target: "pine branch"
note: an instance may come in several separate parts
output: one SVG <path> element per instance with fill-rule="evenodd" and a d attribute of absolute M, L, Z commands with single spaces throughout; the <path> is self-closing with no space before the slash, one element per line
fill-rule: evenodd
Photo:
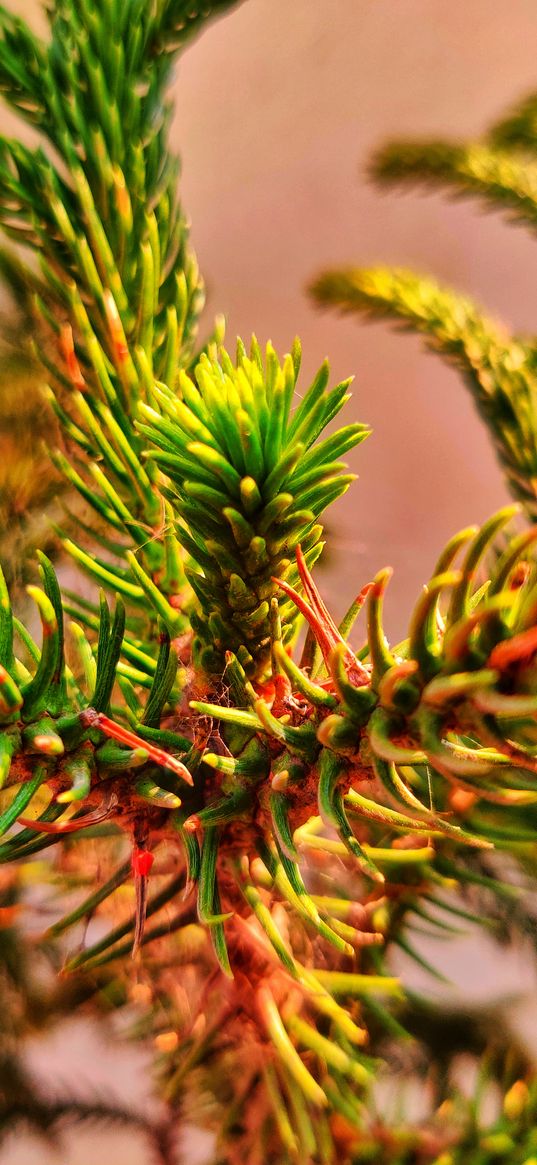
<path fill-rule="evenodd" d="M 186 925 L 191 906 L 143 931 L 144 921 L 173 902 L 186 880 L 197 882 L 198 915 L 210 932 L 217 959 L 228 977 L 244 954 L 246 937 L 241 920 L 245 902 L 263 937 L 265 956 L 295 981 L 305 1014 L 282 1012 L 251 961 L 252 1009 L 281 1058 L 282 1069 L 315 1107 L 333 1101 L 331 1086 L 307 1069 L 295 1045 L 337 1068 L 349 1082 L 368 1077 L 367 1065 L 327 1043 L 318 1019 L 328 1014 L 342 1031 L 356 1031 L 338 996 L 366 998 L 397 997 L 400 984 L 389 975 L 378 949 L 382 934 L 419 959 L 401 924 L 418 913 L 423 890 L 448 869 L 465 880 L 454 847 L 515 846 L 535 835 L 532 715 L 537 705 L 533 679 L 537 569 L 533 555 L 536 528 L 514 537 L 497 561 L 486 588 L 479 585 L 479 570 L 514 509 L 498 513 L 483 529 L 465 531 L 450 542 L 412 616 L 409 641 L 395 658 L 382 629 L 382 599 L 388 576 L 382 571 L 368 593 L 368 659 L 362 664 L 334 628 L 299 551 L 297 560 L 305 598 L 286 582 L 279 585 L 306 616 L 324 657 L 329 682 L 304 674 L 283 649 L 277 620 L 271 626 L 272 689 L 256 692 L 230 651 L 227 658 L 230 686 L 243 708 L 193 701 L 188 742 L 160 724 L 176 675 L 165 640 L 143 714 L 133 712 L 136 732 L 108 716 L 124 631 L 121 610 L 112 623 L 103 604 L 95 671 L 87 667 L 92 693 L 86 698 L 65 672 L 60 597 L 49 563 L 41 560 L 45 592 L 31 588 L 43 619 L 44 639 L 30 678 L 14 657 L 9 607 L 4 596 L 1 751 L 4 785 L 16 787 L 0 818 L 0 830 L 8 835 L 0 852 L 3 861 L 27 857 L 74 830 L 83 836 L 101 819 L 125 825 L 131 836 L 140 914 L 70 960 L 68 969 L 97 968 L 123 956 L 131 943 L 152 942 Z M 307 891 L 299 864 L 300 854 L 316 851 L 344 859 L 364 883 L 386 895 L 381 932 L 376 930 L 375 895 L 358 911 L 346 889 L 336 898 Z M 272 913 L 279 901 L 337 953 L 351 955 L 355 946 L 371 951 L 359 973 L 304 964 L 303 937 L 283 937 Z M 154 847 L 173 828 L 187 867 L 149 897 L 146 886 Z M 114 893 L 129 872 L 122 868 L 53 930 L 60 934 Z M 227 737 L 236 754 L 218 749 L 219 734 L 211 734 L 212 752 L 195 748 L 209 716 L 240 732 Z M 303 788 L 313 775 L 321 821 L 337 833 L 327 837 L 303 802 Z M 54 794 L 35 823 L 26 817 L 33 798 L 48 788 Z M 451 591 L 450 605 L 440 618 L 437 604 L 443 591 Z M 375 797 L 363 794 L 363 780 L 376 779 Z M 447 569 L 466 543 L 461 570 Z M 164 786 L 155 783 L 155 765 L 164 770 Z M 291 678 L 295 695 L 291 703 L 285 693 Z M 186 798 L 186 813 L 180 810 L 178 793 Z M 257 873 L 248 872 L 256 854 Z"/>
<path fill-rule="evenodd" d="M 428 346 L 458 366 L 487 425 L 512 493 L 526 505 L 530 519 L 535 521 L 537 423 L 534 416 L 535 382 L 535 340 L 513 336 L 485 317 L 469 299 L 411 272 L 379 268 L 328 273 L 313 283 L 311 290 L 316 301 L 348 311 L 368 313 L 375 317 L 385 316 L 425 335 Z M 389 143 L 374 156 L 371 168 L 373 178 L 383 184 L 419 183 L 453 190 L 456 196 L 477 197 L 493 209 L 505 210 L 511 219 L 535 227 L 537 204 L 537 169 L 532 157 L 535 144 L 535 96 L 531 96 L 504 119 L 500 120 L 481 141 L 461 144 L 442 141 Z"/>
<path fill-rule="evenodd" d="M 487 137 L 492 147 L 505 150 L 526 151 L 530 154 L 534 153 L 537 147 L 537 95 L 532 93 L 521 103 L 516 105 L 514 109 L 495 123 L 489 131 Z"/>
<path fill-rule="evenodd" d="M 535 650 L 535 527 L 513 539 L 496 564 L 486 586 L 479 587 L 478 572 L 495 539 L 516 510 L 510 507 L 494 516 L 481 530 L 465 530 L 448 544 L 412 616 L 409 640 L 393 655 L 382 629 L 382 600 L 390 572 L 379 573 L 368 593 L 368 656 L 361 651 L 360 662 L 338 634 L 299 554 L 299 566 L 306 599 L 286 583 L 280 584 L 306 617 L 323 653 L 330 683 L 322 686 L 295 667 L 276 641 L 271 649 L 276 663 L 273 685 L 287 677 L 309 709 L 291 725 L 243 682 L 243 696 L 248 712 L 198 701 L 190 705 L 195 711 L 267 738 L 271 748 L 281 750 L 269 800 L 270 830 L 277 840 L 277 854 L 271 854 L 266 841 L 258 853 L 283 895 L 286 878 L 306 908 L 307 896 L 297 863 L 302 848 L 353 859 L 364 877 L 381 884 L 389 880 L 392 864 L 409 869 L 434 863 L 436 850 L 457 842 L 469 847 L 512 846 L 535 837 L 533 748 L 526 718 L 534 713 L 536 696 L 527 686 Z M 213 827 L 231 827 L 248 816 L 259 819 L 256 807 L 263 781 L 261 756 L 256 750 L 248 763 L 207 753 L 204 762 L 230 777 L 225 796 L 185 822 L 188 831 L 211 827 L 211 846 L 219 844 Z M 318 823 L 300 818 L 300 789 L 312 764 L 317 774 L 317 798 L 321 820 L 335 831 L 339 841 L 319 834 Z M 408 849 L 382 848 L 375 827 L 410 833 L 414 842 Z M 393 938 L 416 958 L 401 930 L 398 901 L 388 896 L 395 911 Z M 362 782 L 372 766 L 377 782 L 374 797 L 366 796 L 353 781 L 355 773 Z M 364 846 L 350 819 L 363 820 L 373 830 Z M 448 610 L 440 616 L 438 604 L 444 590 L 452 592 Z M 456 554 L 468 544 L 460 570 L 450 569 Z M 464 816 L 464 828 L 449 819 L 450 807 Z"/>
<path fill-rule="evenodd" d="M 492 209 L 505 211 L 512 221 L 524 223 L 534 230 L 537 226 L 537 164 L 514 157 L 509 151 L 502 152 L 497 144 L 473 143 L 467 146 L 452 145 L 441 141 L 434 142 L 398 142 L 386 145 L 373 158 L 370 169 L 372 177 L 382 185 L 419 184 L 435 187 L 452 189 L 457 197 L 473 196 L 479 198 Z"/>
<path fill-rule="evenodd" d="M 42 42 L 22 19 L 11 14 L 2 6 L 0 10 L 0 91 L 11 107 L 32 125 L 42 126 L 45 121 L 47 110 L 44 102 L 42 78 L 44 73 L 45 59 L 45 48 Z"/>
<path fill-rule="evenodd" d="M 379 268 L 329 272 L 317 279 L 309 288 L 317 304 L 336 308 L 341 312 L 367 314 L 375 318 L 387 318 L 424 336 L 427 347 L 445 358 L 460 371 L 488 428 L 512 493 L 526 506 L 532 519 L 536 517 L 537 429 L 535 406 L 537 387 L 534 347 L 516 336 L 511 336 L 506 329 L 482 313 L 470 299 L 441 286 L 431 279 L 400 269 Z"/>
<path fill-rule="evenodd" d="M 271 344 L 267 345 L 264 361 L 255 339 L 248 358 L 239 340 L 236 367 L 223 348 L 204 356 L 195 370 L 196 388 L 185 374 L 180 377 L 180 396 L 160 387 L 155 396 L 160 411 L 141 405 L 138 428 L 157 448 L 146 455 L 167 473 L 175 489 L 169 495 L 174 513 L 181 521 L 176 535 L 202 573 L 187 572 L 201 611 L 190 617 L 197 636 L 193 654 L 207 673 L 218 673 L 225 669 L 225 653 L 234 651 L 250 676 L 262 678 L 270 659 L 271 599 L 280 596 L 279 618 L 284 622 L 286 640 L 292 638 L 295 620 L 293 608 L 282 595 L 274 578 L 293 577 L 293 550 L 301 541 L 312 563 L 322 550 L 320 516 L 327 505 L 345 492 L 352 479 L 339 457 L 368 436 L 367 425 L 348 425 L 318 444 L 319 437 L 347 400 L 348 380 L 327 392 L 328 367 L 325 363 L 295 411 L 291 411 L 300 361 L 299 342 L 281 364 Z"/>
<path fill-rule="evenodd" d="M 145 1118 L 137 1112 L 112 1101 L 100 1098 L 80 1100 L 69 1097 L 52 1099 L 41 1094 L 39 1089 L 35 1090 L 35 1081 L 25 1081 L 27 1090 L 0 1102 L 0 1143 L 16 1131 L 20 1136 L 21 1128 L 41 1136 L 51 1147 L 61 1144 L 63 1134 L 71 1128 L 79 1129 L 83 1125 L 119 1127 L 138 1134 L 151 1148 L 153 1160 L 164 1165 L 170 1165 L 171 1160 L 169 1156 L 164 1157 L 160 1152 L 167 1130 Z"/>
<path fill-rule="evenodd" d="M 55 150 L 32 149 L 5 138 L 0 141 L 0 219 L 6 232 L 38 252 L 44 278 L 31 276 L 47 339 L 40 353 L 51 378 L 50 398 L 70 448 L 79 448 L 85 461 L 99 462 L 106 475 L 106 485 L 98 467 L 93 481 L 71 469 L 61 454 L 55 462 L 97 514 L 97 530 L 103 519 L 127 538 L 119 547 L 121 556 L 133 544 L 141 547 L 150 576 L 158 576 L 163 593 L 173 595 L 183 583 L 178 546 L 171 531 L 163 539 L 164 509 L 157 491 L 155 466 L 140 467 L 142 445 L 133 424 L 139 400 L 152 401 L 153 379 L 163 377 L 173 385 L 178 369 L 190 364 L 203 294 L 195 260 L 188 247 L 186 223 L 176 196 L 177 165 L 167 150 L 167 130 L 171 109 L 164 92 L 174 54 L 211 13 L 211 5 L 160 4 L 155 8 L 133 0 L 124 4 L 58 4 L 50 15 L 50 41 L 39 42 L 22 21 L 4 15 L 0 31 L 0 83 L 5 98 L 37 127 Z"/>
<path fill-rule="evenodd" d="M 195 0 L 183 0 L 179 3 L 175 0 L 160 0 L 160 13 L 159 26 L 157 35 L 153 34 L 152 49 L 154 53 L 171 53 L 183 49 L 209 17 L 219 16 L 238 4 L 241 0 Z"/>

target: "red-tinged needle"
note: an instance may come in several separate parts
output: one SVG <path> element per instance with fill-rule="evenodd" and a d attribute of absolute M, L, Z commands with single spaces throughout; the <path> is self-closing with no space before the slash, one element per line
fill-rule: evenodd
<path fill-rule="evenodd" d="M 46 822 L 23 817 L 18 817 L 18 824 L 37 832 L 41 833 L 61 835 L 79 831 L 92 825 L 101 823 L 109 817 L 113 807 L 108 803 L 105 808 L 88 813 L 80 818 L 60 820 L 55 822 Z"/>
<path fill-rule="evenodd" d="M 186 766 L 177 758 L 169 754 L 155 745 L 148 742 L 129 730 L 118 724 L 102 713 L 98 713 L 91 709 L 87 709 L 82 714 L 81 719 L 90 727 L 99 729 L 106 736 L 132 748 L 143 748 L 150 759 L 160 766 L 171 770 L 188 784 L 193 786 L 193 778 Z"/>
<path fill-rule="evenodd" d="M 351 672 L 354 680 L 361 683 L 369 683 L 370 677 L 341 635 L 324 603 L 308 569 L 303 552 L 299 546 L 296 551 L 297 564 L 306 597 L 302 596 L 289 584 L 276 578 L 272 580 L 292 599 L 311 627 L 326 662 L 328 665 L 331 652 L 337 644 L 343 644 L 345 651 L 345 663 L 348 671 Z M 369 590 L 367 586 L 359 595 L 363 602 Z"/>

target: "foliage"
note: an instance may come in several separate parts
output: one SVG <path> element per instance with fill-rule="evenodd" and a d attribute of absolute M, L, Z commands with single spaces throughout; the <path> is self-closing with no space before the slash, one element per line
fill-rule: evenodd
<path fill-rule="evenodd" d="M 370 269 L 354 268 L 324 273 L 312 283 L 310 290 L 315 301 L 343 312 L 357 312 L 391 320 L 423 335 L 427 345 L 459 369 L 487 426 L 512 493 L 522 502 L 531 521 L 536 519 L 537 428 L 534 405 L 536 389 L 536 337 L 513 335 L 507 327 L 488 317 L 469 297 L 439 285 L 434 279 L 397 268 L 382 267 Z M 477 198 L 488 209 L 505 213 L 509 219 L 534 230 L 537 220 L 537 166 L 535 162 L 535 96 L 531 97 L 491 128 L 482 140 L 465 144 L 436 141 L 391 142 L 380 149 L 371 162 L 371 175 L 376 182 L 388 186 L 410 184 L 445 189 L 460 197 Z"/>
<path fill-rule="evenodd" d="M 1 13 L 0 84 L 5 97 L 41 134 L 36 149 L 0 139 L 0 222 L 30 255 L 23 273 L 39 322 L 38 353 L 50 380 L 47 395 L 61 436 L 52 460 L 90 514 L 60 528 L 64 549 L 102 590 L 99 603 L 60 589 L 51 561 L 39 552 L 41 587 L 29 586 L 42 625 L 40 647 L 13 613 L 4 580 L 0 591 L 0 861 L 26 863 L 43 852 L 42 876 L 72 890 L 72 868 L 80 878 L 75 903 L 50 925 L 42 943 L 73 981 L 122 983 L 118 1006 L 145 987 L 147 1008 L 138 1028 L 154 1037 L 164 1093 L 172 1112 L 209 1093 L 219 1160 L 456 1162 L 457 1145 L 489 1155 L 528 1132 L 534 1084 L 511 1080 L 499 1124 L 482 1136 L 478 1111 L 461 1108 L 447 1130 L 397 1129 L 374 1117 L 374 1090 L 386 1037 L 405 1037 L 399 1016 L 405 993 L 389 962 L 394 945 L 439 977 L 414 944 L 422 923 L 444 935 L 461 916 L 499 930 L 508 914 L 529 933 L 534 925 L 526 893 L 534 875 L 537 678 L 537 527 L 513 529 L 517 505 L 457 535 L 445 546 L 411 615 L 408 639 L 391 648 L 382 625 L 388 569 L 363 586 L 338 629 L 310 574 L 322 548 L 321 513 L 351 484 L 342 457 L 369 432 L 358 422 L 324 434 L 347 399 L 348 380 L 329 390 L 325 365 L 295 407 L 300 344 L 281 360 L 270 346 L 238 344 L 234 362 L 223 345 L 223 324 L 196 350 L 203 289 L 175 191 L 177 170 L 165 142 L 170 110 L 165 91 L 172 59 L 205 19 L 231 4 L 57 0 L 49 15 L 49 41 L 40 41 L 23 22 Z M 474 310 L 428 288 L 423 295 L 422 327 L 467 370 L 517 496 L 533 512 L 530 346 L 504 340 Z M 108 856 L 101 883 L 83 876 L 86 847 L 99 837 Z M 413 320 L 411 287 L 404 276 L 381 301 Z M 473 888 L 488 893 L 498 908 L 473 914 L 465 898 Z M 510 853 L 517 879 L 486 864 L 493 849 Z M 96 912 L 113 923 L 97 940 L 79 931 Z M 368 624 L 360 648 L 348 642 L 362 607 Z M 309 627 L 301 656 L 295 647 L 299 618 Z"/>
<path fill-rule="evenodd" d="M 13 252 L 0 252 L 0 269 L 5 290 L 9 293 L 9 302 L 1 316 L 0 419 L 0 556 L 8 582 L 14 589 L 29 580 L 29 554 L 38 544 L 49 553 L 57 551 L 57 539 L 50 525 L 50 511 L 53 497 L 59 492 L 59 481 L 44 444 L 51 431 L 50 411 L 42 398 L 38 381 L 37 366 L 31 354 L 29 338 L 32 330 L 31 308 L 24 279 Z"/>

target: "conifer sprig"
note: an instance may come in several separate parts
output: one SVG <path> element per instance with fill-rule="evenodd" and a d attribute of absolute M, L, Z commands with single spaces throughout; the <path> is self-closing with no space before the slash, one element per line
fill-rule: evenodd
<path fill-rule="evenodd" d="M 110 819 L 121 799 L 116 788 L 117 781 L 123 790 L 124 805 L 119 814 L 138 833 L 137 819 L 144 820 L 149 807 L 177 808 L 182 801 L 174 790 L 182 783 L 192 784 L 192 777 L 182 762 L 152 739 L 151 724 L 160 718 L 175 683 L 178 662 L 165 636 L 156 667 L 149 658 L 149 694 L 136 726 L 137 732 L 110 718 L 113 689 L 117 679 L 125 626 L 125 610 L 119 601 L 113 619 L 103 597 L 95 659 L 80 627 L 74 630 L 78 653 L 90 690 L 86 693 L 75 675 L 66 667 L 62 602 L 55 573 L 46 556 L 40 554 L 40 572 L 44 589 L 31 585 L 28 590 L 37 607 L 42 627 L 42 644 L 40 648 L 13 615 L 5 582 L 0 574 L 1 617 L 0 622 L 0 788 L 18 788 L 0 814 L 0 835 L 6 834 L 17 821 L 25 828 L 3 844 L 2 860 L 12 860 L 40 848 L 40 840 L 84 829 L 98 821 Z M 40 795 L 48 788 L 41 821 L 25 821 L 25 816 L 36 794 Z M 160 767 L 169 788 L 161 790 L 154 777 Z M 19 642 L 27 656 L 31 669 L 15 653 Z M 177 738 L 176 743 L 188 749 L 190 743 Z M 130 770 L 133 778 L 126 786 L 125 777 Z"/>
<path fill-rule="evenodd" d="M 537 640 L 534 627 L 536 574 L 533 553 L 535 527 L 513 538 L 483 587 L 477 581 L 479 570 L 495 539 L 516 511 L 513 507 L 501 511 L 480 529 L 465 529 L 448 544 L 412 615 L 409 640 L 392 653 L 382 628 L 382 605 L 390 571 L 380 572 L 367 594 L 368 650 L 360 653 L 364 666 L 338 637 L 302 560 L 300 569 L 308 599 L 306 604 L 296 595 L 325 654 L 330 684 L 322 687 L 284 661 L 284 653 L 276 652 L 277 667 L 310 708 L 291 727 L 250 692 L 251 715 L 196 702 L 195 709 L 266 736 L 284 752 L 283 777 L 277 768 L 270 804 L 274 832 L 287 859 L 297 857 L 290 821 L 297 809 L 297 795 L 304 778 L 304 765 L 312 764 L 317 751 L 317 796 L 321 819 L 340 835 L 340 853 L 349 852 L 369 878 L 382 881 L 372 851 L 364 852 L 349 826 L 348 813 L 409 831 L 438 833 L 470 845 L 489 845 L 486 821 L 493 822 L 495 805 L 510 805 L 511 813 L 501 821 L 505 837 L 519 837 L 518 806 L 533 815 L 535 758 L 529 721 L 536 706 L 531 680 Z M 429 806 L 431 771 L 471 795 L 467 815 L 469 830 L 464 832 Z M 230 820 L 244 811 L 244 804 L 235 809 L 231 790 L 218 806 L 219 820 Z M 380 782 L 373 800 L 352 784 L 366 777 L 369 768 Z M 472 831 L 472 798 L 488 805 L 477 812 L 478 828 Z M 464 546 L 465 554 L 459 571 L 451 565 Z M 446 592 L 450 597 L 446 611 L 439 613 L 439 601 Z M 391 811 L 391 797 L 404 806 L 405 813 Z M 219 758 L 210 756 L 206 761 L 218 768 Z M 210 821 L 216 820 L 216 807 L 210 809 Z M 202 825 L 206 816 L 203 812 L 195 820 Z M 445 804 L 446 790 L 439 797 Z"/>
<path fill-rule="evenodd" d="M 424 335 L 427 345 L 459 368 L 491 435 L 510 488 L 516 498 L 522 501 L 532 522 L 536 519 L 537 422 L 535 417 L 537 341 L 534 336 L 518 336 L 486 316 L 468 297 L 409 271 L 383 267 L 328 272 L 313 282 L 310 290 L 316 302 L 344 311 L 388 318 Z M 525 224 L 534 230 L 537 219 L 537 169 L 532 155 L 535 150 L 535 99 L 534 95 L 499 123 L 480 141 L 463 144 L 442 141 L 389 143 L 374 156 L 370 173 L 382 185 L 423 184 L 455 192 L 457 197 L 477 197 L 490 209 L 506 212 L 511 220 Z"/>
<path fill-rule="evenodd" d="M 321 275 L 311 286 L 311 293 L 318 303 L 345 313 L 360 313 L 375 319 L 390 319 L 405 329 L 418 331 L 425 339 L 427 347 L 442 356 L 459 370 L 489 431 L 512 494 L 524 504 L 532 520 L 537 516 L 537 424 L 535 414 L 537 383 L 535 347 L 531 341 L 511 334 L 506 327 L 484 314 L 472 300 L 424 276 L 419 276 L 408 270 L 381 267 L 372 269 L 351 268 Z"/>
<path fill-rule="evenodd" d="M 200 612 L 190 616 L 197 637 L 193 654 L 205 671 L 216 673 L 225 667 L 225 653 L 233 650 L 248 674 L 261 679 L 270 661 L 271 598 L 281 596 L 279 616 L 285 626 L 285 641 L 292 637 L 295 620 L 292 606 L 284 601 L 275 579 L 295 575 L 294 550 L 300 541 L 311 564 L 322 550 L 320 517 L 325 507 L 344 493 L 353 479 L 340 457 L 369 434 L 367 425 L 348 425 L 318 443 L 320 435 L 348 398 L 349 380 L 327 391 L 329 368 L 325 362 L 296 409 L 292 408 L 301 356 L 298 340 L 282 364 L 269 343 L 263 360 L 257 341 L 253 340 L 249 357 L 239 341 L 236 367 L 223 348 L 202 357 L 194 372 L 196 384 L 182 372 L 177 395 L 164 386 L 155 386 L 156 408 L 141 404 L 137 428 L 157 448 L 145 454 L 149 462 L 159 465 L 175 487 L 167 492 L 180 523 L 176 528 L 177 537 L 191 557 L 197 570 L 186 573 L 200 605 Z"/>
<path fill-rule="evenodd" d="M 386 186 L 421 185 L 450 190 L 457 196 L 473 196 L 480 199 L 492 209 L 505 211 L 511 221 L 520 222 L 534 230 L 537 226 L 537 165 L 532 161 L 514 156 L 509 150 L 500 150 L 497 141 L 493 144 L 479 142 L 464 146 L 441 142 L 399 142 L 386 146 L 374 156 L 370 169 L 372 179 Z"/>
<path fill-rule="evenodd" d="M 354 930 L 307 893 L 298 862 L 300 848 L 342 854 L 373 884 L 388 880 L 392 869 L 434 866 L 436 846 L 487 846 L 499 836 L 512 843 L 533 829 L 535 766 L 531 718 L 537 705 L 534 684 L 536 570 L 533 555 L 536 528 L 515 537 L 501 555 L 486 587 L 478 587 L 477 572 L 492 543 L 513 514 L 513 508 L 501 512 L 480 530 L 466 530 L 450 542 L 413 614 L 409 641 L 392 654 L 382 628 L 382 599 L 389 574 L 380 573 L 368 592 L 368 651 L 362 664 L 335 631 L 299 550 L 298 567 L 306 599 L 286 582 L 284 590 L 302 607 L 325 656 L 329 682 L 309 678 L 283 651 L 278 618 L 271 621 L 272 692 L 252 688 L 237 658 L 227 652 L 226 665 L 237 708 L 194 701 L 189 742 L 161 725 L 176 677 L 176 663 L 165 636 L 144 709 L 131 701 L 127 671 L 123 673 L 131 724 L 109 718 L 124 636 L 124 615 L 120 605 L 112 622 L 103 603 L 95 668 L 80 633 L 77 637 L 92 690 L 86 698 L 65 669 L 61 602 L 54 574 L 44 557 L 41 568 L 45 589 L 30 588 L 44 623 L 41 653 L 19 629 L 37 663 L 31 675 L 13 655 L 13 618 L 4 592 L 2 634 L 2 750 L 4 783 L 20 786 L 1 817 L 3 833 L 19 821 L 25 829 L 5 843 L 3 857 L 23 856 L 63 833 L 82 829 L 103 818 L 122 821 L 132 833 L 137 854 L 158 827 L 159 814 L 178 811 L 184 790 L 189 811 L 179 814 L 177 840 L 184 845 L 190 881 L 198 882 L 199 917 L 210 928 L 221 965 L 229 970 L 225 923 L 236 909 L 235 893 L 245 897 L 275 951 L 288 969 L 295 965 L 252 888 L 245 888 L 249 864 L 257 853 L 269 883 L 301 920 L 338 950 L 352 952 Z M 235 754 L 216 748 L 219 734 L 206 736 L 212 743 L 204 754 L 194 748 L 208 716 L 223 723 Z M 217 877 L 236 850 L 236 829 L 246 864 L 236 866 L 222 906 Z M 56 795 L 35 826 L 26 817 L 28 805 L 41 787 L 50 787 Z M 339 842 L 323 837 L 311 816 L 309 784 L 313 775 L 320 820 L 339 834 Z M 464 791 L 464 828 L 444 816 L 453 789 Z M 402 851 L 385 842 L 403 832 L 424 840 Z M 430 771 L 448 784 L 435 787 L 435 809 L 430 806 Z M 351 822 L 362 820 L 368 841 L 359 840 Z M 376 777 L 375 795 L 364 794 L 360 785 Z M 466 546 L 461 570 L 450 569 L 455 556 Z M 440 618 L 438 604 L 444 591 L 452 596 Z M 72 804 L 80 805 L 80 816 L 60 816 Z M 162 787 L 155 778 L 155 764 L 166 776 Z M 244 840 L 248 821 L 252 829 L 251 848 Z"/>
<path fill-rule="evenodd" d="M 493 147 L 517 152 L 533 154 L 536 150 L 537 136 L 537 97 L 536 93 L 530 93 L 528 97 L 503 116 L 490 128 L 487 139 Z"/>
<path fill-rule="evenodd" d="M 120 559 L 131 546 L 143 547 L 144 565 L 166 595 L 174 595 L 183 581 L 177 548 L 156 485 L 155 466 L 140 466 L 142 443 L 133 425 L 138 401 L 150 399 L 155 376 L 173 385 L 178 370 L 191 360 L 204 289 L 189 245 L 187 226 L 176 192 L 178 165 L 168 150 L 167 133 L 171 107 L 165 91 L 173 58 L 205 19 L 230 4 L 160 3 L 151 7 L 136 0 L 111 5 L 89 1 L 81 5 L 58 3 L 49 13 L 49 40 L 40 40 L 24 23 L 2 10 L 0 25 L 0 88 L 6 100 L 39 130 L 44 141 L 35 149 L 3 137 L 0 142 L 0 220 L 5 232 L 38 253 L 42 275 L 27 271 L 41 319 L 40 354 L 50 375 L 50 397 L 69 448 L 83 457 L 79 468 L 58 451 L 55 464 L 95 512 L 98 521 L 89 528 L 90 539 L 103 541 L 103 523 L 110 525 Z M 93 462 L 90 478 L 83 466 Z"/>

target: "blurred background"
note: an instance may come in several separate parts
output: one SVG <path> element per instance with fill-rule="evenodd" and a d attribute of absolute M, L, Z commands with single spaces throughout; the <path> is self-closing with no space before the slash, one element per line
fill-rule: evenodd
<path fill-rule="evenodd" d="M 208 289 L 207 331 L 216 311 L 226 314 L 229 340 L 255 332 L 262 343 L 270 337 L 278 350 L 287 350 L 297 332 L 303 341 L 303 387 L 327 354 L 336 378 L 356 375 L 347 417 L 369 422 L 375 433 L 352 457 L 360 480 L 333 513 L 330 557 L 318 575 L 335 613 L 340 615 L 363 584 L 384 564 L 395 568 L 386 621 L 393 637 L 403 637 L 411 607 L 445 540 L 460 527 L 483 519 L 508 499 L 490 446 L 458 377 L 422 351 L 417 339 L 314 310 L 305 295 L 304 286 L 325 266 L 389 262 L 429 273 L 466 291 L 517 330 L 536 330 L 535 245 L 522 230 L 514 231 L 471 205 L 416 193 L 379 195 L 367 181 L 366 168 L 371 150 L 392 136 L 475 136 L 510 104 L 536 87 L 537 12 L 533 0 L 468 0 L 462 5 L 439 0 L 247 0 L 238 10 L 213 25 L 187 52 L 174 83 L 173 144 L 183 157 L 182 199 L 193 221 L 192 239 Z M 144 1105 L 150 1082 L 146 1052 L 119 1054 L 74 1021 L 63 1039 L 36 1042 L 26 1053 L 36 1070 L 68 1081 L 72 1075 Z M 474 1002 L 507 994 L 523 997 L 512 1010 L 514 1025 L 530 1040 L 537 1027 L 529 1000 L 535 985 L 532 964 L 521 948 L 501 956 L 481 938 L 451 941 L 442 952 L 443 971 L 453 979 L 453 994 Z M 0 1165 L 88 1165 L 97 1144 L 120 1165 L 149 1162 L 146 1150 L 134 1136 L 102 1131 L 67 1138 L 59 1157 L 31 1139 L 11 1138 L 0 1151 Z M 189 1165 L 206 1153 L 202 1138 L 187 1133 Z M 447 994 L 413 968 L 410 976 L 401 960 L 405 981 Z M 28 16 L 29 0 L 11 1 L 9 8 Z M 5 114 L 7 132 L 19 132 Z"/>
<path fill-rule="evenodd" d="M 183 157 L 183 198 L 193 220 L 192 237 L 208 285 L 210 310 L 226 312 L 229 339 L 252 332 L 286 350 L 296 331 L 303 341 L 305 382 L 328 354 L 335 378 L 356 375 L 347 415 L 372 424 L 374 434 L 355 454 L 353 464 L 361 479 L 336 510 L 328 580 L 338 612 L 377 569 L 388 563 L 396 568 L 388 610 L 394 635 L 404 634 L 409 609 L 443 542 L 458 528 L 483 518 L 507 498 L 489 444 L 456 375 L 422 352 L 420 342 L 381 325 L 367 325 L 316 311 L 304 295 L 305 284 L 324 267 L 353 264 L 366 266 L 384 261 L 427 272 L 466 291 L 520 331 L 535 329 L 535 248 L 527 234 L 479 213 L 476 207 L 417 192 L 380 194 L 366 180 L 370 151 L 392 136 L 475 136 L 510 103 L 536 86 L 537 14 L 531 0 L 512 0 L 508 7 L 492 0 L 447 5 L 440 0 L 334 0 L 314 4 L 305 0 L 247 0 L 238 11 L 217 24 L 188 52 L 177 77 L 174 137 Z"/>

